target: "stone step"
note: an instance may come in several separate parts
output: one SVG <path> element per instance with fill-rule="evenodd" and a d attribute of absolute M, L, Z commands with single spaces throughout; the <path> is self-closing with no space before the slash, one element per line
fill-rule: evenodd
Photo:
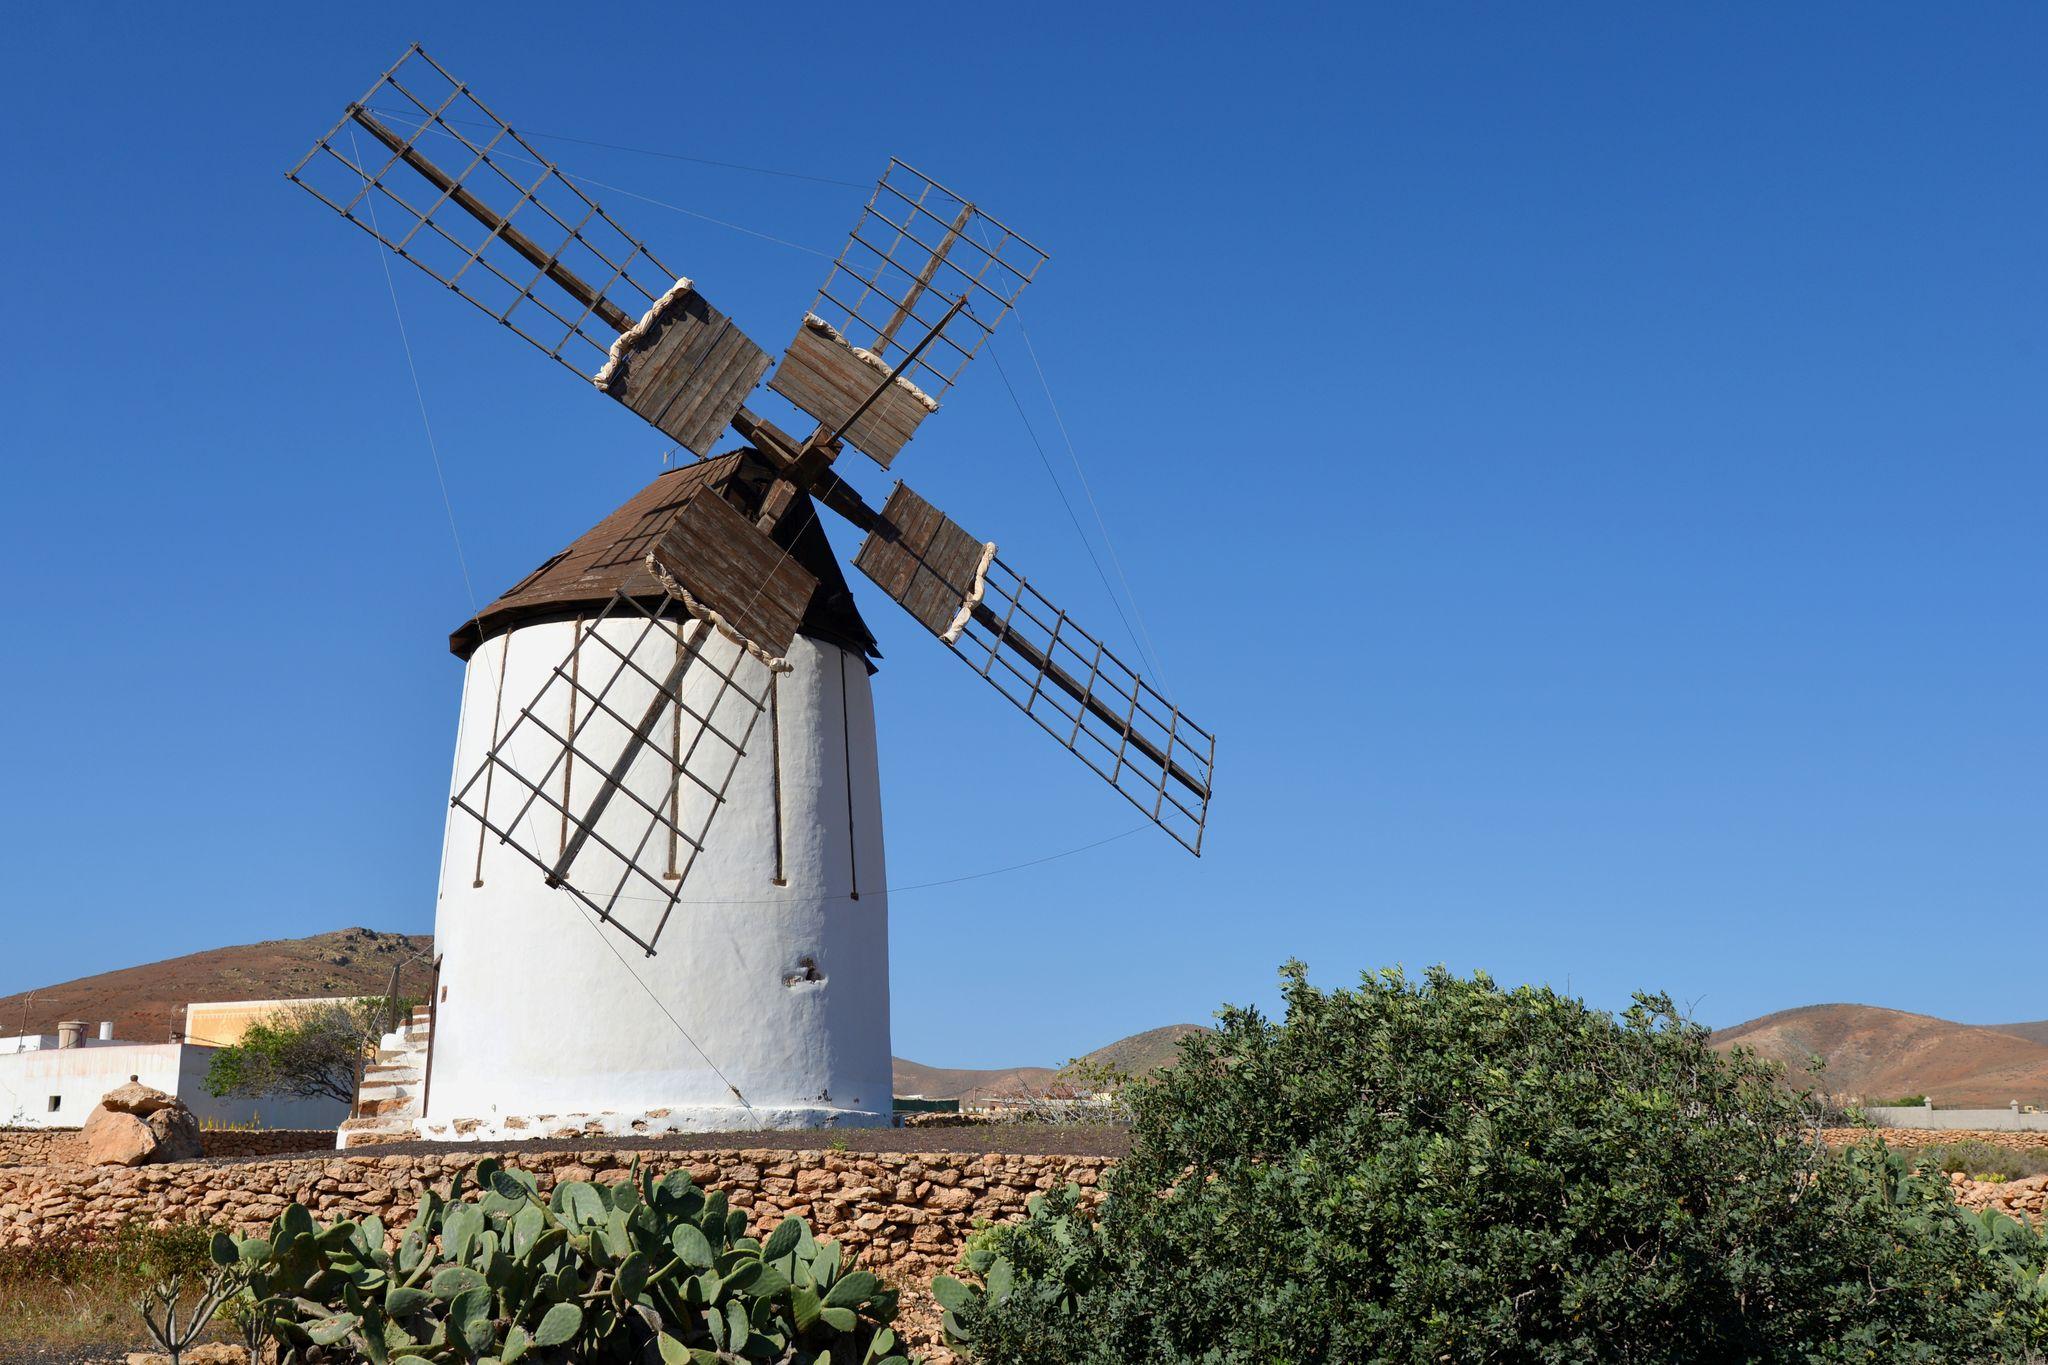
<path fill-rule="evenodd" d="M 383 1141 L 409 1140 L 417 1136 L 416 1121 L 409 1115 L 349 1118 L 340 1124 L 337 1139 L 337 1148 L 342 1150 Z"/>
<path fill-rule="evenodd" d="M 336 1145 L 342 1149 L 368 1142 L 416 1137 L 418 1100 L 430 1047 L 431 1029 L 430 1010 L 419 1006 L 405 1023 L 380 1038 L 373 1063 L 365 1067 L 354 1117 L 342 1122 Z"/>

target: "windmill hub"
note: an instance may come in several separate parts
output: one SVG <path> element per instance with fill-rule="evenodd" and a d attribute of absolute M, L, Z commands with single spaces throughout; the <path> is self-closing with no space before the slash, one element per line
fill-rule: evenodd
<path fill-rule="evenodd" d="M 450 645 L 467 667 L 436 922 L 437 984 L 413 1122 L 427 1136 L 502 1137 L 884 1122 L 891 1113 L 886 898 L 870 660 L 879 656 L 818 517 L 825 508 L 865 535 L 853 563 L 883 594 L 1188 850 L 1201 853 L 1215 740 L 973 535 L 901 482 L 877 511 L 832 466 L 849 445 L 887 469 L 1012 307 L 1046 255 L 963 197 L 893 159 L 782 356 L 776 360 L 415 44 L 288 173 L 294 182 L 582 379 L 702 458 L 731 430 L 750 446 L 665 474 L 454 632 Z M 815 428 L 799 438 L 747 406 L 762 380 Z"/>

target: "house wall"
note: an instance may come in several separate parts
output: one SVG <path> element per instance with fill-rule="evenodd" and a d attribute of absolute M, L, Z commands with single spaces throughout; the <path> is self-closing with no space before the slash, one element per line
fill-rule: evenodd
<path fill-rule="evenodd" d="M 1938 1109 L 1925 1106 L 1870 1106 L 1863 1111 L 1870 1121 L 1881 1128 L 1928 1130 L 1977 1130 L 2015 1132 L 2032 1131 L 2048 1132 L 2048 1113 L 2025 1113 L 2014 1108 L 1990 1109 Z"/>
<path fill-rule="evenodd" d="M 187 1005 L 184 1026 L 185 1040 L 197 1044 L 216 1046 L 229 1046 L 240 1043 L 250 1025 L 267 1020 L 281 1011 L 305 1007 L 348 1003 L 356 997 L 325 997 L 192 1003 Z"/>
<path fill-rule="evenodd" d="M 40 1048 L 0 1054 L 0 1125 L 36 1128 L 78 1128 L 107 1092 L 133 1079 L 179 1098 L 203 1121 L 222 1123 L 260 1123 L 269 1128 L 313 1129 L 334 1128 L 346 1115 L 347 1105 L 332 1100 L 301 1100 L 284 1097 L 217 1098 L 207 1094 L 202 1084 L 215 1049 L 182 1044 L 95 1043 L 75 1048 Z"/>

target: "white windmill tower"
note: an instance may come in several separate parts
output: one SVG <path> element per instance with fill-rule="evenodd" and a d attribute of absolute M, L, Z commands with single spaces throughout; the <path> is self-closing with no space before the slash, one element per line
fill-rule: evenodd
<path fill-rule="evenodd" d="M 885 866 L 869 659 L 876 653 L 816 513 L 822 504 L 866 534 L 853 563 L 917 621 L 1193 853 L 1200 853 L 1215 742 L 996 556 L 901 482 L 878 513 L 832 467 L 848 443 L 886 468 L 1030 281 L 1045 255 L 970 203 L 896 160 L 883 175 L 815 302 L 778 364 L 415 44 L 289 173 L 325 203 L 701 458 L 658 479 L 463 625 L 450 642 L 467 667 L 435 931 L 438 974 L 423 1075 L 399 1087 L 405 1119 L 427 1135 L 492 1138 L 577 1132 L 648 1133 L 888 1121 L 891 1107 Z M 770 387 L 819 424 L 796 439 L 745 406 L 773 363 Z M 729 426 L 747 445 L 712 456 Z"/>

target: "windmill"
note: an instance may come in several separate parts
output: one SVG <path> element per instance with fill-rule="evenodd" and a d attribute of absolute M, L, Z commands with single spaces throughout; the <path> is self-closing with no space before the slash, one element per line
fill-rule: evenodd
<path fill-rule="evenodd" d="M 777 361 L 415 43 L 288 173 L 292 181 L 700 460 L 665 474 L 454 632 L 450 647 L 468 666 L 437 914 L 433 1043 L 412 1099 L 423 1132 L 480 1137 L 888 1121 L 887 927 L 869 658 L 877 654 L 819 522 L 822 506 L 865 535 L 852 563 L 908 615 L 1192 854 L 1202 851 L 1215 740 L 977 538 L 900 481 L 877 511 L 833 467 L 849 445 L 887 470 L 1015 303 L 1046 254 L 968 200 L 893 158 Z M 762 380 L 816 426 L 795 436 L 749 407 Z M 643 963 L 621 987 L 622 941 Z M 564 897 L 601 931 L 579 932 Z M 746 444 L 715 455 L 728 428 Z"/>

